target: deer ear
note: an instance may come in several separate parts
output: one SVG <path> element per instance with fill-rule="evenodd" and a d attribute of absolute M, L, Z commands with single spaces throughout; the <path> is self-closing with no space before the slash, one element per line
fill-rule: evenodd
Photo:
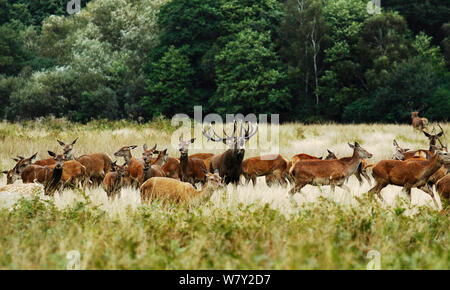
<path fill-rule="evenodd" d="M 147 151 L 148 147 L 147 148 L 147 144 L 144 144 L 143 146 L 143 150 L 146 151 Z"/>
<path fill-rule="evenodd" d="M 65 143 L 57 139 L 57 141 L 61 146 L 65 146 Z"/>
<path fill-rule="evenodd" d="M 73 145 L 77 142 L 78 137 L 72 142 L 72 146 Z"/>
<path fill-rule="evenodd" d="M 6 174 L 9 172 L 7 171 L 3 171 L 0 173 Z"/>
<path fill-rule="evenodd" d="M 439 132 L 441 133 L 437 134 L 437 137 L 441 137 L 442 136 L 444 132 Z"/>
<path fill-rule="evenodd" d="M 356 147 L 360 147 L 360 144 L 359 143 L 355 141 L 354 146 Z"/>
<path fill-rule="evenodd" d="M 423 130 L 424 135 L 428 138 L 432 137 L 431 136 L 430 134 L 424 131 Z"/>
<path fill-rule="evenodd" d="M 48 154 L 53 157 L 57 156 L 56 155 L 54 152 L 50 151 L 48 151 Z"/>
<path fill-rule="evenodd" d="M 10 158 L 16 162 L 19 162 L 21 160 L 18 158 Z"/>
<path fill-rule="evenodd" d="M 355 145 L 354 145 L 350 143 L 348 143 L 349 147 L 353 149 L 355 148 Z"/>
<path fill-rule="evenodd" d="M 164 155 L 165 154 L 167 153 L 167 152 L 167 148 L 162 151 Z"/>
<path fill-rule="evenodd" d="M 393 140 L 393 144 L 395 147 L 399 147 L 397 142 L 394 138 Z"/>
<path fill-rule="evenodd" d="M 128 147 L 130 147 L 130 149 L 134 149 L 138 146 L 136 145 L 132 145 Z"/>
<path fill-rule="evenodd" d="M 31 160 L 35 159 L 38 153 L 37 151 L 35 154 L 30 157 L 30 161 Z"/>
<path fill-rule="evenodd" d="M 156 150 L 157 146 L 157 144 L 155 144 L 153 148 L 152 149 L 152 150 Z"/>

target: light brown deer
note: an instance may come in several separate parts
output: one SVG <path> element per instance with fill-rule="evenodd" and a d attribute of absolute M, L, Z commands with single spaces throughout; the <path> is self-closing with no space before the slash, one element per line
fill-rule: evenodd
<path fill-rule="evenodd" d="M 138 188 L 142 185 L 143 181 L 144 174 L 143 170 L 144 166 L 140 161 L 132 156 L 131 150 L 137 147 L 137 145 L 130 146 L 125 146 L 120 149 L 114 153 L 114 156 L 119 157 L 123 157 L 127 166 L 127 171 L 130 185 L 134 187 Z"/>
<path fill-rule="evenodd" d="M 377 194 L 382 201 L 381 190 L 388 185 L 393 185 L 402 186 L 404 191 L 408 196 L 411 202 L 411 189 L 416 187 L 422 190 L 431 196 L 436 207 L 438 206 L 433 193 L 426 185 L 430 177 L 445 164 L 450 163 L 450 157 L 448 153 L 436 149 L 434 154 L 430 159 L 413 161 L 391 160 L 383 160 L 379 162 L 373 167 L 372 174 L 375 179 L 376 184 L 369 192 L 370 195 Z"/>
<path fill-rule="evenodd" d="M 105 191 L 106 192 L 108 197 L 116 195 L 120 190 L 124 184 L 125 174 L 127 167 L 126 169 L 126 164 L 122 165 L 118 165 L 115 160 L 112 164 L 112 171 L 108 172 L 102 182 L 102 187 Z"/>
<path fill-rule="evenodd" d="M 241 121 L 240 124 L 240 128 L 238 136 L 236 136 L 236 130 L 237 122 L 235 121 L 232 135 L 228 137 L 224 128 L 222 137 L 215 132 L 211 123 L 208 131 L 203 126 L 203 135 L 209 140 L 216 142 L 222 142 L 228 145 L 228 149 L 223 153 L 212 156 L 210 163 L 210 172 L 213 173 L 218 171 L 220 176 L 223 178 L 226 184 L 232 183 L 235 187 L 238 185 L 242 171 L 242 163 L 245 153 L 245 143 L 253 136 L 257 133 L 257 125 L 253 125 L 252 123 L 249 123 L 246 129 Z M 242 135 L 242 130 L 245 133 Z"/>
<path fill-rule="evenodd" d="M 163 165 L 167 162 L 169 157 L 168 156 L 167 149 L 163 149 L 165 150 L 159 151 L 157 158 L 155 159 L 150 163 L 148 158 L 146 161 L 144 165 L 144 176 L 143 180 L 144 182 L 147 180 L 152 177 L 166 177 L 165 173 L 162 168 Z"/>
<path fill-rule="evenodd" d="M 411 112 L 412 125 L 413 129 L 417 129 L 423 131 L 423 130 L 428 124 L 428 119 L 419 117 L 419 114 L 416 110 L 415 112 Z"/>
<path fill-rule="evenodd" d="M 194 143 L 196 137 L 188 141 L 183 141 L 183 134 L 179 138 L 180 163 L 182 175 L 182 181 L 191 183 L 194 187 L 197 182 L 204 184 L 206 180 L 206 176 L 203 172 L 207 172 L 206 167 L 203 160 L 189 157 L 188 154 L 188 149 L 190 144 Z"/>
<path fill-rule="evenodd" d="M 294 194 L 300 191 L 306 184 L 314 185 L 330 185 L 333 193 L 336 185 L 350 192 L 350 189 L 343 184 L 348 178 L 349 176 L 353 175 L 358 168 L 363 158 L 371 158 L 373 155 L 363 148 L 356 142 L 353 144 L 348 144 L 353 150 L 353 154 L 351 158 L 343 158 L 332 160 L 304 160 L 295 164 L 291 167 L 290 172 L 294 179 L 295 185 L 289 193 Z"/>
<path fill-rule="evenodd" d="M 78 138 L 77 138 L 71 143 L 65 143 L 59 140 L 56 141 L 63 147 L 64 157 L 68 160 L 73 160 L 77 161 L 83 165 L 86 169 L 86 174 L 88 175 L 92 185 L 99 186 L 102 182 L 104 177 L 112 168 L 112 162 L 110 158 L 106 154 L 102 153 L 96 153 L 92 154 L 82 155 L 78 157 L 74 157 L 73 152 L 73 148 Z"/>
<path fill-rule="evenodd" d="M 271 185 L 275 181 L 284 187 L 288 186 L 287 185 L 287 176 L 289 161 L 285 157 L 280 154 L 268 154 L 266 155 L 249 158 L 243 161 L 242 166 L 242 171 L 247 184 L 251 180 L 254 187 L 256 184 L 256 178 L 259 176 L 274 176 L 274 181 L 272 181 L 272 177 L 269 177 L 270 183 Z M 266 181 L 267 184 L 267 178 Z"/>
<path fill-rule="evenodd" d="M 216 189 L 222 186 L 221 182 L 222 180 L 218 174 L 213 174 L 205 172 L 206 178 L 207 179 L 206 183 L 201 190 L 197 190 L 189 183 L 176 180 L 171 178 L 159 177 L 153 177 L 147 180 L 140 188 L 142 202 L 151 201 L 156 199 L 160 199 L 164 201 L 170 200 L 176 203 L 188 203 L 192 205 L 197 205 L 210 199 Z"/>

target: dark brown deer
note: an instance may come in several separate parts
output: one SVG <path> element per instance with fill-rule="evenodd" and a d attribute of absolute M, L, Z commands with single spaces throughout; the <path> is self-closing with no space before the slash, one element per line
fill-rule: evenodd
<path fill-rule="evenodd" d="M 237 186 L 242 172 L 242 163 L 245 153 L 245 143 L 253 136 L 257 133 L 257 125 L 249 123 L 246 129 L 242 123 L 240 125 L 240 131 L 238 136 L 236 136 L 236 128 L 237 122 L 235 121 L 232 135 L 228 136 L 224 129 L 222 138 L 215 132 L 211 123 L 208 131 L 203 126 L 203 135 L 209 140 L 216 142 L 222 142 L 228 145 L 229 149 L 222 153 L 212 157 L 210 163 L 210 172 L 213 173 L 218 171 L 220 176 L 225 182 L 227 184 L 231 183 Z M 245 133 L 241 135 L 244 128 Z"/>
<path fill-rule="evenodd" d="M 259 176 L 270 176 L 265 182 L 271 185 L 276 182 L 286 188 L 287 184 L 286 179 L 289 179 L 287 175 L 289 162 L 285 157 L 280 154 L 268 154 L 266 155 L 249 158 L 242 162 L 242 171 L 247 184 L 251 180 L 254 187 L 256 184 L 256 178 Z M 275 178 L 272 181 L 272 176 Z"/>
<path fill-rule="evenodd" d="M 424 129 L 428 124 L 428 119 L 419 117 L 419 114 L 416 110 L 415 112 L 411 112 L 412 125 L 413 129 L 417 129 L 423 131 Z"/>
<path fill-rule="evenodd" d="M 112 168 L 112 162 L 110 158 L 106 154 L 102 153 L 98 153 L 83 155 L 78 157 L 74 157 L 73 152 L 73 148 L 78 138 L 77 138 L 71 143 L 65 143 L 59 140 L 56 141 L 63 147 L 64 156 L 68 161 L 73 160 L 77 161 L 83 165 L 86 169 L 86 174 L 88 175 L 92 185 L 96 185 L 99 186 L 102 182 L 105 176 Z"/>
<path fill-rule="evenodd" d="M 371 158 L 373 155 L 363 148 L 356 142 L 353 144 L 348 144 L 353 150 L 353 154 L 351 158 L 343 158 L 331 160 L 304 160 L 295 164 L 291 167 L 290 172 L 294 179 L 295 185 L 289 193 L 294 194 L 299 191 L 307 184 L 314 185 L 330 185 L 333 193 L 336 185 L 350 192 L 350 189 L 343 184 L 348 178 L 349 176 L 353 175 L 358 168 L 363 158 Z"/>
<path fill-rule="evenodd" d="M 112 164 L 112 171 L 108 172 L 105 176 L 104 181 L 103 179 L 102 186 L 103 188 L 107 194 L 108 197 L 116 195 L 120 190 L 124 184 L 125 174 L 127 167 L 126 169 L 126 164 L 122 165 L 118 165 L 115 160 Z"/>
<path fill-rule="evenodd" d="M 195 142 L 195 138 L 188 141 L 183 141 L 183 135 L 181 135 L 179 139 L 180 163 L 182 176 L 181 181 L 191 183 L 194 187 L 197 182 L 204 184 L 206 180 L 206 175 L 203 173 L 206 172 L 206 167 L 202 159 L 190 158 L 188 155 L 188 149 L 191 144 Z"/>
<path fill-rule="evenodd" d="M 144 166 L 141 162 L 132 156 L 131 150 L 137 147 L 137 145 L 133 145 L 131 146 L 125 146 L 120 149 L 114 153 L 114 156 L 119 157 L 123 157 L 127 166 L 127 170 L 128 174 L 129 182 L 131 186 L 138 188 L 142 185 L 143 181 L 144 174 L 143 170 Z"/>

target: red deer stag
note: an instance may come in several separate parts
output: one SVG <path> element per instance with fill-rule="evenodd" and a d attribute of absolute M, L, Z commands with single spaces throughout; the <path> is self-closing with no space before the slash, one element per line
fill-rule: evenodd
<path fill-rule="evenodd" d="M 277 182 L 284 187 L 286 187 L 287 183 L 286 179 L 289 179 L 287 175 L 289 162 L 285 157 L 280 154 L 268 154 L 266 155 L 249 158 L 243 161 L 242 166 L 242 171 L 247 184 L 251 180 L 254 187 L 256 184 L 256 178 L 259 176 L 271 176 L 265 179 L 267 183 L 271 185 L 275 182 Z"/>
<path fill-rule="evenodd" d="M 184 182 L 190 182 L 194 187 L 197 182 L 205 183 L 206 179 L 204 172 L 207 172 L 206 167 L 203 160 L 189 157 L 188 152 L 189 145 L 195 141 L 195 138 L 188 141 L 183 141 L 183 134 L 179 138 L 180 163 L 182 176 L 181 180 Z"/>
<path fill-rule="evenodd" d="M 349 158 L 343 158 L 331 160 L 303 160 L 302 162 L 298 162 L 291 167 L 290 172 L 294 179 L 295 185 L 290 191 L 291 194 L 298 192 L 307 184 L 314 185 L 330 185 L 333 193 L 336 185 L 350 192 L 350 188 L 349 188 L 343 184 L 348 178 L 350 176 L 354 174 L 358 168 L 363 158 L 371 158 L 373 155 L 363 148 L 356 142 L 353 144 L 348 144 L 353 150 L 353 155 Z"/>
<path fill-rule="evenodd" d="M 66 144 L 58 139 L 57 141 L 63 148 L 64 155 L 67 160 L 74 160 L 80 163 L 86 168 L 86 172 L 93 185 L 99 186 L 102 182 L 105 176 L 111 169 L 112 162 L 110 158 L 106 154 L 102 153 L 97 153 L 84 155 L 77 157 L 73 157 L 73 147 L 76 142 L 78 138 L 71 143 Z"/>
<path fill-rule="evenodd" d="M 402 186 L 404 191 L 408 196 L 411 202 L 411 188 L 419 188 L 431 196 L 436 207 L 438 206 L 433 193 L 426 185 L 430 177 L 445 164 L 450 164 L 450 157 L 448 153 L 435 149 L 435 152 L 430 159 L 412 161 L 392 160 L 383 160 L 376 163 L 372 170 L 372 174 L 375 179 L 376 184 L 369 192 L 370 195 L 377 194 L 382 201 L 381 190 L 388 185 L 393 185 Z"/>
<path fill-rule="evenodd" d="M 142 186 L 144 174 L 143 170 L 144 166 L 141 162 L 132 156 L 131 150 L 137 147 L 137 145 L 130 146 L 125 146 L 121 148 L 121 149 L 114 153 L 114 156 L 119 157 L 123 157 L 127 166 L 127 171 L 130 185 L 139 188 L 141 184 Z"/>
<path fill-rule="evenodd" d="M 236 128 L 237 122 L 235 121 L 232 135 L 228 137 L 224 128 L 223 132 L 224 136 L 220 137 L 214 130 L 211 123 L 208 131 L 203 126 L 203 135 L 209 140 L 216 142 L 222 142 L 228 145 L 228 149 L 223 153 L 212 156 L 210 163 L 210 172 L 213 173 L 218 171 L 220 175 L 226 184 L 232 183 L 237 187 L 242 171 L 242 163 L 245 153 L 245 143 L 253 136 L 257 133 L 257 126 L 249 122 L 246 130 L 242 122 L 240 124 L 240 131 L 238 136 L 236 136 Z M 246 132 L 242 135 L 243 130 Z"/>

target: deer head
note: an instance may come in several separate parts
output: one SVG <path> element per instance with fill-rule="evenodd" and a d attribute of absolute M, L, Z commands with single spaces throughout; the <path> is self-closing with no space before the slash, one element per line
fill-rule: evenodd
<path fill-rule="evenodd" d="M 325 159 L 326 160 L 330 160 L 337 159 L 336 155 L 334 154 L 335 153 L 327 149 L 328 154 Z"/>
<path fill-rule="evenodd" d="M 196 138 L 192 138 L 191 140 L 185 141 L 183 139 L 183 134 L 181 134 L 181 136 L 179 138 L 180 143 L 179 144 L 179 150 L 182 156 L 183 155 L 187 155 L 188 153 L 188 149 L 190 144 L 194 143 L 194 142 Z"/>
<path fill-rule="evenodd" d="M 348 143 L 349 147 L 353 149 L 357 154 L 359 158 L 370 158 L 374 155 L 370 153 L 367 150 L 360 146 L 358 142 L 356 142 L 353 144 Z"/>
<path fill-rule="evenodd" d="M 78 137 L 71 143 L 69 143 L 67 144 L 57 139 L 57 142 L 63 147 L 63 151 L 64 157 L 68 160 L 72 160 L 73 158 L 73 152 L 72 154 L 73 147 L 77 141 Z"/>
<path fill-rule="evenodd" d="M 37 152 L 30 157 L 28 158 L 21 157 L 23 156 L 18 156 L 18 158 L 12 158 L 15 162 L 16 160 L 16 165 L 10 170 L 6 172 L 7 176 L 7 184 L 11 184 L 15 182 L 18 178 L 19 179 L 21 174 L 27 166 L 32 164 L 34 158 L 35 159 L 37 155 Z"/>
<path fill-rule="evenodd" d="M 151 160 L 152 159 L 154 154 L 158 154 L 159 152 L 160 151 L 156 150 L 157 144 L 155 144 L 153 148 L 149 149 L 148 148 L 146 144 L 144 144 L 143 147 L 144 152 L 143 150 L 142 156 L 145 163 L 147 160 Z"/>
<path fill-rule="evenodd" d="M 53 158 L 55 161 L 55 168 L 58 169 L 62 169 L 64 165 L 64 162 L 65 158 L 63 154 L 58 154 L 58 155 L 51 151 L 48 151 L 48 154 L 53 157 Z"/>
<path fill-rule="evenodd" d="M 436 134 L 428 133 L 424 131 L 423 132 L 425 136 L 429 139 L 430 149 L 431 152 L 434 152 L 433 149 L 434 146 L 445 151 L 448 151 L 447 146 L 448 148 L 447 140 L 445 134 L 445 133 L 439 123 L 440 132 Z M 440 148 L 436 146 L 436 141 L 438 141 L 441 147 Z M 444 143 L 441 140 L 442 136 L 444 139 Z M 433 131 L 434 133 L 434 129 L 433 127 Z"/>

